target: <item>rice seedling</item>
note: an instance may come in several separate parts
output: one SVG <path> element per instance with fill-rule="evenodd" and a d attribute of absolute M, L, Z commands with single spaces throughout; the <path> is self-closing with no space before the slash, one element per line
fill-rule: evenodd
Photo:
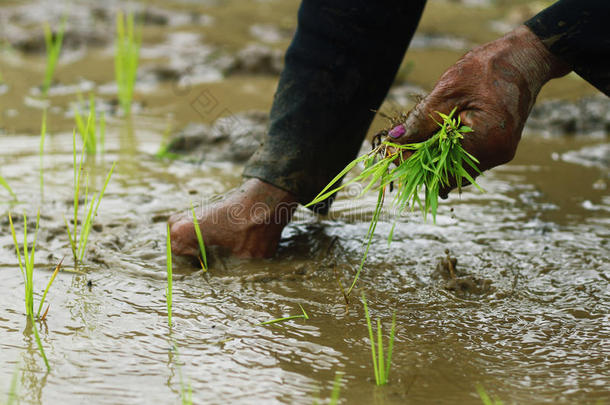
<path fill-rule="evenodd" d="M 192 202 L 191 203 L 191 211 L 193 218 L 193 222 L 200 250 L 200 254 L 198 258 L 204 272 L 207 272 L 207 260 L 204 242 L 202 236 L 200 228 L 195 212 Z"/>
<path fill-rule="evenodd" d="M 301 305 L 302 304 L 298 304 L 302 312 L 302 314 L 279 318 L 259 323 L 259 325 L 266 325 L 273 324 L 281 322 L 283 322 L 294 319 L 298 319 L 301 318 L 306 320 L 309 319 L 309 316 Z"/>
<path fill-rule="evenodd" d="M 136 79 L 139 60 L 139 54 L 141 43 L 141 27 L 134 28 L 134 16 L 130 12 L 126 17 L 120 10 L 117 14 L 116 26 L 117 32 L 117 37 L 115 43 L 115 77 L 118 88 L 118 94 L 119 102 L 126 116 L 131 114 L 131 107 Z"/>
<path fill-rule="evenodd" d="M 418 206 L 425 220 L 430 212 L 435 223 L 438 204 L 438 199 L 441 188 L 449 186 L 452 179 L 456 181 L 458 192 L 466 184 L 466 180 L 482 190 L 463 166 L 468 166 L 480 174 L 477 159 L 461 147 L 461 141 L 466 133 L 473 132 L 471 128 L 461 124 L 461 118 L 454 118 L 455 109 L 448 115 L 437 112 L 443 122 L 437 122 L 440 128 L 437 133 L 424 142 L 400 145 L 383 139 L 372 151 L 357 158 L 351 162 L 306 206 L 310 206 L 324 201 L 342 189 L 354 183 L 364 183 L 360 196 L 371 190 L 378 193 L 377 203 L 367 232 L 364 253 L 355 277 L 347 293 L 348 297 L 354 287 L 363 267 L 382 211 L 387 189 L 397 189 L 392 204 L 395 216 L 399 218 L 408 208 L 412 211 Z M 340 185 L 342 178 L 360 163 L 364 164 L 364 171 L 345 183 Z M 396 222 L 388 235 L 388 243 L 391 242 Z M 402 156 L 404 152 L 413 154 L 406 159 Z M 423 201 L 419 195 L 423 192 L 424 196 Z M 388 133 L 382 131 L 378 137 Z"/>
<path fill-rule="evenodd" d="M 106 129 L 105 116 L 104 112 L 101 113 L 98 127 L 94 95 L 90 93 L 89 102 L 89 112 L 86 120 L 83 118 L 77 105 L 73 106 L 74 117 L 76 126 L 85 146 L 85 149 L 88 155 L 96 155 L 99 146 L 101 152 L 104 153 L 105 143 L 105 133 Z M 82 101 L 82 96 L 79 95 L 79 105 L 83 104 Z"/>
<path fill-rule="evenodd" d="M 169 224 L 167 224 L 166 235 L 166 267 L 167 277 L 166 296 L 167 308 L 168 320 L 168 324 L 171 328 L 172 324 L 172 294 L 173 286 L 172 279 L 173 277 L 172 260 L 171 244 L 170 229 Z"/>
<path fill-rule="evenodd" d="M 1 186 L 6 189 L 14 200 L 18 200 L 17 199 L 16 195 L 6 180 L 0 175 L 0 186 Z"/>
<path fill-rule="evenodd" d="M 39 157 L 40 175 L 39 173 L 40 179 L 40 188 L 41 196 L 45 195 L 44 194 L 44 168 L 43 166 L 44 148 L 46 132 L 46 122 L 47 118 L 46 107 L 43 111 L 40 139 L 39 150 Z"/>
<path fill-rule="evenodd" d="M 335 374 L 335 378 L 329 402 L 329 405 L 337 405 L 339 402 L 340 393 L 341 389 L 341 385 L 343 376 L 343 373 L 338 372 Z"/>
<path fill-rule="evenodd" d="M 19 367 L 17 366 L 15 370 L 11 379 L 11 383 L 9 387 L 8 398 L 6 404 L 9 405 L 15 404 L 18 398 L 18 375 Z"/>
<path fill-rule="evenodd" d="M 364 292 L 362 294 L 362 300 L 364 307 L 371 347 L 372 359 L 376 385 L 383 385 L 387 384 L 390 370 L 395 333 L 395 314 L 393 315 L 387 354 L 387 358 L 384 359 L 384 350 L 380 320 L 377 320 L 377 344 L 375 344 L 373 329 Z"/>
<path fill-rule="evenodd" d="M 47 306 L 47 308 L 42 316 L 40 314 L 42 310 L 47 294 L 58 273 L 61 268 L 64 259 L 62 258 L 61 260 L 55 268 L 47 285 L 43 293 L 37 312 L 36 318 L 42 321 L 45 319 L 48 313 L 50 305 Z"/>
<path fill-rule="evenodd" d="M 341 387 L 342 379 L 344 374 L 341 372 L 337 372 L 335 375 L 333 386 L 330 397 L 328 401 L 328 405 L 336 405 L 339 403 Z M 317 399 L 313 400 L 313 405 L 318 405 L 319 403 Z"/>
<path fill-rule="evenodd" d="M 73 217 L 73 228 L 72 230 L 66 218 L 64 219 L 74 260 L 75 268 L 78 264 L 83 262 L 89 235 L 93 224 L 93 220 L 96 218 L 99 207 L 116 165 L 116 162 L 114 162 L 106 177 L 105 181 L 101 190 L 98 194 L 89 195 L 89 186 L 90 180 L 88 174 L 85 176 L 85 180 L 83 183 L 83 163 L 87 141 L 85 141 L 78 165 L 77 166 L 76 141 L 76 132 L 73 130 L 73 164 L 74 170 L 73 193 L 73 204 L 74 208 Z M 83 219 L 79 222 L 79 202 L 83 185 L 85 189 L 84 195 L 83 214 Z M 81 221 L 80 235 L 78 228 Z M 88 120 L 91 121 L 91 115 Z"/>
<path fill-rule="evenodd" d="M 192 393 L 192 387 L 190 383 L 188 385 L 183 382 L 181 376 L 181 401 L 183 405 L 191 405 L 193 404 Z"/>
<path fill-rule="evenodd" d="M 29 316 L 34 314 L 34 305 L 33 280 L 34 256 L 37 236 L 39 225 L 40 213 L 37 214 L 36 226 L 32 246 L 30 247 L 27 238 L 27 217 L 24 211 L 23 215 L 24 227 L 23 248 L 23 253 L 21 252 L 13 222 L 11 215 L 9 211 L 8 217 L 14 244 L 16 249 L 16 253 L 18 258 L 19 267 L 24 278 L 25 290 L 25 300 L 26 314 Z"/>
<path fill-rule="evenodd" d="M 481 385 L 477 385 L 476 388 L 477 392 L 479 395 L 484 405 L 503 405 L 502 401 L 496 398 L 492 399 Z"/>
<path fill-rule="evenodd" d="M 180 385 L 180 389 L 181 403 L 184 405 L 193 405 L 192 392 L 192 387 L 190 383 L 186 383 L 183 375 L 178 347 L 174 340 L 170 338 L 171 342 L 170 359 L 170 363 L 175 365 L 178 373 Z"/>
<path fill-rule="evenodd" d="M 51 84 L 61 49 L 63 40 L 66 19 L 64 18 L 61 23 L 59 29 L 54 36 L 48 23 L 45 23 L 43 26 L 46 49 L 46 57 L 47 55 L 45 74 L 42 89 L 43 94 L 45 97 Z"/>
<path fill-rule="evenodd" d="M 171 136 L 172 128 L 171 122 L 168 123 L 163 133 L 161 144 L 158 151 L 156 152 L 155 157 L 159 159 L 168 159 L 173 160 L 178 159 L 182 156 L 169 150 L 172 148 Z"/>
<path fill-rule="evenodd" d="M 40 210 L 37 215 L 35 230 L 31 247 L 28 242 L 27 221 L 27 217 L 24 211 L 23 215 L 24 229 L 23 234 L 23 246 L 21 250 L 18 241 L 11 214 L 8 215 L 11 232 L 17 255 L 19 267 L 24 278 L 26 315 L 31 324 L 37 345 L 48 371 L 50 371 L 50 367 L 34 320 L 39 317 L 42 308 L 48 291 L 55 278 L 60 266 L 57 266 L 55 271 L 48 283 L 40 303 L 38 311 L 36 315 L 34 313 L 34 288 L 33 283 L 34 257 L 37 237 L 40 219 Z"/>

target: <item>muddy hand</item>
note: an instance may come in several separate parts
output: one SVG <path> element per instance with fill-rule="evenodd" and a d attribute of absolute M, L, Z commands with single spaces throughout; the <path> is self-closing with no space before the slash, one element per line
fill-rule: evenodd
<path fill-rule="evenodd" d="M 497 40 L 483 45 L 470 51 L 444 73 L 429 95 L 419 103 L 409 115 L 403 128 L 396 127 L 388 133 L 398 143 L 422 142 L 432 136 L 440 128 L 430 117 L 437 119 L 436 111 L 448 114 L 455 106 L 463 124 L 473 127 L 474 132 L 466 134 L 462 142 L 465 149 L 479 159 L 481 171 L 506 163 L 513 158 L 526 120 L 542 86 L 551 79 L 567 74 L 571 69 L 549 52 L 541 41 L 524 25 Z M 441 197 L 446 198 L 448 192 L 457 186 L 454 180 L 452 186 L 441 191 Z"/>
<path fill-rule="evenodd" d="M 295 198 L 291 193 L 277 188 L 258 179 L 249 179 L 243 183 L 241 187 L 235 190 L 222 200 L 209 206 L 196 210 L 201 231 L 206 246 L 220 246 L 230 249 L 233 254 L 240 257 L 251 258 L 271 257 L 275 252 L 279 242 L 282 230 L 289 221 L 297 205 Z M 169 220 L 172 251 L 176 255 L 196 256 L 200 253 L 192 217 L 190 213 L 173 215 Z"/>

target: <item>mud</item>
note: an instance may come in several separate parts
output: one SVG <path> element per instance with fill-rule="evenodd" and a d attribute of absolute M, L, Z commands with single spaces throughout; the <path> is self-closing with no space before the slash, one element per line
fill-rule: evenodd
<path fill-rule="evenodd" d="M 116 112 L 112 53 L 114 12 L 119 3 L 3 2 L 0 6 L 0 94 L 0 172 L 19 197 L 16 202 L 0 187 L 0 270 L 2 274 L 0 321 L 0 402 L 5 402 L 12 374 L 17 369 L 20 403 L 180 403 L 181 380 L 192 387 L 194 403 L 232 403 L 311 404 L 316 396 L 327 399 L 337 370 L 345 373 L 340 400 L 346 404 L 481 404 L 474 387 L 479 384 L 506 403 L 610 403 L 608 366 L 610 330 L 610 217 L 607 102 L 590 97 L 595 91 L 574 76 L 555 81 L 544 90 L 514 161 L 485 174 L 479 181 L 486 193 L 469 190 L 440 203 L 436 226 L 411 213 L 400 219 L 389 246 L 386 237 L 393 224 L 384 212 L 359 283 L 347 307 L 338 283 L 346 287 L 356 274 L 376 196 L 353 200 L 354 189 L 340 195 L 328 216 L 319 217 L 302 208 L 285 231 L 277 255 L 271 260 L 241 261 L 210 250 L 212 266 L 206 274 L 190 261 L 174 258 L 174 328 L 167 328 L 165 292 L 165 221 L 171 213 L 205 201 L 238 185 L 243 162 L 262 140 L 277 79 L 277 51 L 283 51 L 295 26 L 298 1 L 153 1 L 133 5 L 145 22 L 134 114 L 129 120 Z M 88 160 L 85 169 L 97 190 L 113 160 L 118 163 L 91 233 L 85 265 L 75 272 L 63 220 L 72 211 L 72 107 L 80 93 L 95 92 L 96 106 L 107 113 L 106 155 Z M 498 36 L 492 21 L 512 21 L 511 12 L 529 2 L 469 1 L 429 2 L 418 34 L 430 38 L 459 38 L 473 45 Z M 35 276 L 36 303 L 56 263 L 67 258 L 47 297 L 50 308 L 46 321 L 37 325 L 53 371 L 46 374 L 24 314 L 23 283 L 8 226 L 7 211 L 11 210 L 18 232 L 24 228 L 19 213 L 27 212 L 29 229 L 37 209 L 41 209 Z M 405 56 L 413 66 L 383 107 L 388 113 L 411 106 L 410 92 L 428 92 L 441 71 L 463 53 L 437 39 Z M 373 319 L 380 318 L 386 332 L 396 312 L 397 332 L 389 385 L 375 388 L 363 309 L 356 297 L 365 290 Z M 45 67 L 40 45 L 41 23 L 49 19 L 54 27 L 68 13 L 67 30 L 79 39 L 100 31 L 101 42 L 68 42 L 47 101 L 37 93 Z M 262 49 L 263 69 L 230 71 L 239 52 L 253 44 Z M 48 106 L 48 131 L 44 151 L 44 194 L 39 185 L 39 132 L 43 106 Z M 311 317 L 267 327 L 258 323 L 299 313 L 300 303 Z M 175 152 L 188 151 L 187 158 L 174 160 L 155 157 L 170 138 Z M 18 34 L 31 39 L 31 52 L 17 46 Z M 388 125 L 378 117 L 370 133 Z M 551 97 L 562 97 L 560 103 L 544 104 Z"/>
<path fill-rule="evenodd" d="M 534 107 L 526 124 L 529 130 L 549 136 L 579 135 L 583 134 L 604 137 L 610 132 L 610 99 L 600 94 L 599 96 L 582 98 L 576 102 L 570 102 L 563 100 L 552 100 L 539 103 Z"/>
<path fill-rule="evenodd" d="M 238 163 L 245 163 L 261 144 L 268 126 L 268 113 L 264 111 L 250 111 L 218 119 L 212 126 L 201 124 L 191 124 L 169 142 L 168 151 L 196 161 L 228 161 Z"/>

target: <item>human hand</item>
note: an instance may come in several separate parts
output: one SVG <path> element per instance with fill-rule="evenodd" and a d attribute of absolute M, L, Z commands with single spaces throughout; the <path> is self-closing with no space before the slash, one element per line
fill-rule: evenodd
<path fill-rule="evenodd" d="M 443 74 L 429 95 L 422 100 L 409 114 L 404 124 L 389 131 L 389 135 L 398 144 L 420 142 L 426 140 L 439 130 L 438 124 L 431 118 L 437 119 L 436 111 L 447 114 L 455 107 L 463 123 L 475 131 L 464 135 L 462 146 L 479 160 L 479 170 L 483 171 L 508 162 L 514 157 L 524 125 L 541 87 L 551 79 L 567 74 L 571 69 L 549 52 L 542 42 L 524 25 L 497 40 L 483 45 L 467 53 Z M 445 199 L 449 191 L 457 186 L 454 179 L 449 186 L 440 191 L 440 196 Z M 473 170 L 469 170 L 473 178 L 477 173 Z"/>
<path fill-rule="evenodd" d="M 279 243 L 282 230 L 290 220 L 297 206 L 296 197 L 290 193 L 258 179 L 252 178 L 245 180 L 240 187 L 213 204 L 198 209 L 199 213 L 197 218 L 206 247 L 217 246 L 230 250 L 233 255 L 245 258 L 254 258 L 271 257 L 275 252 Z M 188 212 L 171 216 L 169 221 L 172 252 L 177 255 L 188 256 L 198 256 L 200 252 L 192 216 Z"/>

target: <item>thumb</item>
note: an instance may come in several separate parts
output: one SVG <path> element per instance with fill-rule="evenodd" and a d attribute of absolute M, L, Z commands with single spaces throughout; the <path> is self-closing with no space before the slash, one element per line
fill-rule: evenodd
<path fill-rule="evenodd" d="M 450 112 L 444 104 L 435 101 L 438 99 L 431 94 L 425 98 L 409 112 L 407 118 L 404 123 L 390 130 L 388 134 L 395 142 L 401 144 L 421 142 L 426 140 L 438 131 L 439 127 L 433 118 L 436 114 L 436 110 L 445 113 Z"/>

